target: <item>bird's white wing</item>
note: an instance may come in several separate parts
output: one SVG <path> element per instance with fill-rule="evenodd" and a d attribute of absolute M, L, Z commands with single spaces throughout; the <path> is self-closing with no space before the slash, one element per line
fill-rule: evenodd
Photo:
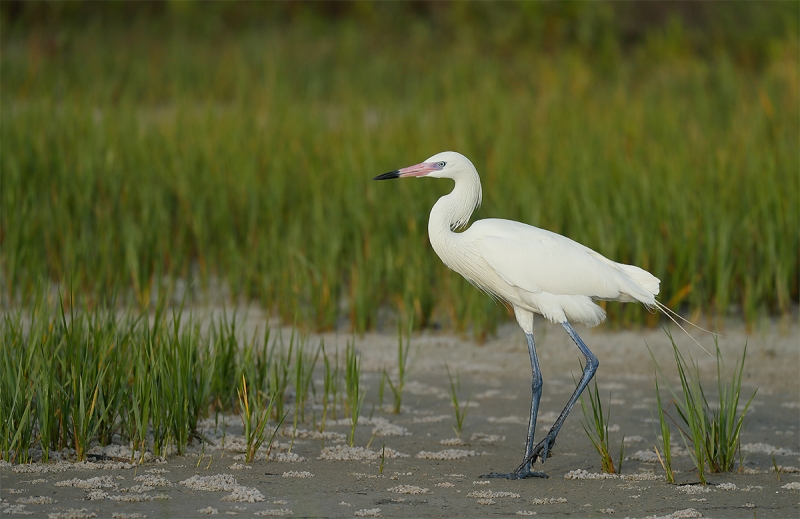
<path fill-rule="evenodd" d="M 511 285 L 532 293 L 545 292 L 556 295 L 579 295 L 612 300 L 616 299 L 631 300 L 626 295 L 638 300 L 652 299 L 652 295 L 631 278 L 623 265 L 611 261 L 591 249 L 561 235 L 514 221 L 494 219 L 476 221 L 470 229 L 484 260 L 502 279 Z M 655 281 L 657 286 L 658 280 L 651 276 Z"/>

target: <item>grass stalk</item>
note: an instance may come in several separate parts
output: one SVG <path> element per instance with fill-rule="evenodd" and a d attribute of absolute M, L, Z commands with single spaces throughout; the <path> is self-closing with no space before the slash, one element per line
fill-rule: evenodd
<path fill-rule="evenodd" d="M 780 482 L 781 480 L 781 469 L 778 465 L 774 454 L 774 452 L 771 457 L 774 473 L 775 471 L 777 481 Z"/>
<path fill-rule="evenodd" d="M 93 437 L 99 425 L 99 421 L 95 413 L 97 398 L 99 391 L 99 386 L 85 381 L 83 376 L 80 376 L 73 373 L 73 402 L 74 406 L 71 415 L 73 419 L 72 425 L 74 446 L 78 460 L 83 461 L 90 441 Z"/>
<path fill-rule="evenodd" d="M 378 405 L 380 410 L 383 411 L 383 404 L 385 393 L 385 388 L 387 383 L 388 375 L 385 368 L 382 370 L 378 390 Z"/>
<path fill-rule="evenodd" d="M 580 401 L 584 419 L 582 426 L 601 459 L 601 464 L 603 472 L 611 474 L 620 473 L 624 452 L 624 438 L 620 445 L 619 463 L 615 469 L 611 452 L 609 430 L 609 424 L 610 410 L 604 414 L 596 380 L 594 383 L 594 391 L 591 386 L 587 386 L 586 392 L 590 404 L 587 405 L 582 394 Z"/>
<path fill-rule="evenodd" d="M 275 421 L 281 420 L 286 414 L 284 410 L 285 401 L 287 390 L 289 383 L 290 363 L 295 345 L 295 333 L 293 330 L 289 342 L 289 346 L 288 350 L 284 350 L 282 336 L 279 336 L 280 347 L 276 356 L 274 351 L 278 344 L 277 342 L 273 344 L 272 365 L 272 373 L 269 379 L 269 394 L 276 395 L 276 399 L 273 409 L 273 417 Z"/>
<path fill-rule="evenodd" d="M 340 381 L 340 372 L 338 364 L 338 349 L 332 362 L 325 352 L 324 340 L 320 343 L 320 347 L 322 354 L 324 367 L 323 390 L 323 411 L 321 421 L 319 427 L 319 432 L 324 432 L 329 407 L 332 405 L 332 413 L 335 420 L 336 414 L 336 404 Z"/>
<path fill-rule="evenodd" d="M 7 461 L 25 463 L 29 461 L 29 449 L 33 441 L 33 430 L 32 407 L 34 395 L 32 384 L 26 380 L 26 373 L 30 360 L 28 356 L 24 354 L 24 350 L 10 346 L 23 340 L 19 327 L 12 330 L 7 329 L 3 335 L 3 342 L 0 346 L 3 355 L 1 388 L 0 409 L 4 418 L 0 422 L 0 437 L 2 458 Z M 3 317 L 5 324 L 9 323 L 10 316 L 8 314 Z M 17 315 L 15 324 L 19 324 L 19 319 Z M 7 340 L 14 341 L 9 344 Z"/>
<path fill-rule="evenodd" d="M 406 370 L 410 345 L 411 332 L 413 328 L 413 320 L 409 324 L 408 335 L 404 344 L 401 324 L 398 322 L 398 347 L 397 351 L 398 365 L 398 376 L 397 383 L 393 383 L 385 369 L 383 373 L 385 379 L 388 383 L 393 395 L 393 401 L 394 405 L 393 410 L 393 414 L 399 414 L 401 410 L 402 398 L 406 375 Z M 382 384 L 381 386 L 381 405 L 382 403 Z"/>
<path fill-rule="evenodd" d="M 320 355 L 321 347 L 318 347 L 314 353 L 306 353 L 305 340 L 298 345 L 295 351 L 295 399 L 296 403 L 295 418 L 295 430 L 297 425 L 298 409 L 299 411 L 299 420 L 305 423 L 305 406 L 308 400 L 310 394 L 314 391 L 313 384 L 313 373 Z"/>
<path fill-rule="evenodd" d="M 241 384 L 238 390 L 238 394 L 241 418 L 243 423 L 247 448 L 245 456 L 245 461 L 249 463 L 253 461 L 258 450 L 266 439 L 265 430 L 267 424 L 275 401 L 274 397 L 269 399 L 269 404 L 265 405 L 264 399 L 256 389 L 255 396 L 252 391 L 248 391 L 247 381 L 244 374 L 242 374 Z M 274 439 L 274 432 L 272 436 Z"/>
<path fill-rule="evenodd" d="M 360 384 L 361 370 L 360 357 L 355 349 L 354 342 L 348 341 L 346 349 L 345 383 L 347 395 L 347 405 L 349 410 L 351 421 L 351 428 L 349 440 L 349 446 L 354 446 L 356 428 L 366 392 L 360 391 Z"/>
<path fill-rule="evenodd" d="M 665 472 L 665 476 L 668 483 L 675 483 L 674 472 L 672 467 L 671 448 L 671 432 L 668 424 L 666 420 L 666 413 L 663 407 L 660 395 L 657 374 L 654 378 L 656 391 L 657 411 L 660 428 L 660 439 L 661 451 L 659 451 L 658 445 L 655 445 L 655 450 L 661 465 Z"/>
<path fill-rule="evenodd" d="M 454 380 L 449 370 L 449 366 L 445 363 L 446 368 L 450 385 L 451 401 L 454 409 L 456 422 L 453 429 L 459 439 L 460 438 L 463 426 L 470 402 L 470 398 L 464 404 L 459 400 L 460 384 L 460 380 L 457 372 Z"/>

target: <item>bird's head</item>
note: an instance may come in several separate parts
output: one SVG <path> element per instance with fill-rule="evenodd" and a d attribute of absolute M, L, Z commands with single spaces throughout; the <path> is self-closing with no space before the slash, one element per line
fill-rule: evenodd
<path fill-rule="evenodd" d="M 450 178 L 455 179 L 464 174 L 473 175 L 477 176 L 477 171 L 469 159 L 463 155 L 459 153 L 451 151 L 445 151 L 432 156 L 422 163 L 396 170 L 374 177 L 374 180 L 383 180 L 408 177 Z"/>
<path fill-rule="evenodd" d="M 457 152 L 445 151 L 432 156 L 422 163 L 396 170 L 374 177 L 374 180 L 383 180 L 407 177 L 422 177 L 445 178 L 453 179 L 456 183 L 451 193 L 440 198 L 432 210 L 430 222 L 434 222 L 435 218 L 445 219 L 451 230 L 462 228 L 467 224 L 471 215 L 476 208 L 480 206 L 482 198 L 482 191 L 478 172 L 469 159 Z"/>

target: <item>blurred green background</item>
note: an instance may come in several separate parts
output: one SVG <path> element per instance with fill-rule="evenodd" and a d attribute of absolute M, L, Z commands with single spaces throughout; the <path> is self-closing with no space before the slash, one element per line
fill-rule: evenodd
<path fill-rule="evenodd" d="M 286 319 L 319 329 L 376 327 L 385 308 L 420 327 L 439 326 L 484 336 L 509 314 L 442 265 L 427 243 L 426 222 L 431 205 L 451 187 L 445 181 L 370 182 L 374 175 L 421 161 L 439 151 L 456 149 L 472 159 L 483 178 L 485 203 L 475 216 L 511 218 L 563 233 L 613 259 L 642 266 L 663 280 L 660 300 L 696 319 L 738 316 L 751 323 L 764 316 L 787 315 L 797 311 L 800 239 L 798 2 L 178 2 L 3 2 L 0 6 L 0 281 L 3 305 L 21 304 L 57 285 L 90 301 L 148 307 L 157 294 L 180 298 L 187 282 L 193 287 L 190 302 L 219 298 L 262 305 Z M 656 323 L 658 317 L 632 305 L 608 304 L 612 324 Z"/>

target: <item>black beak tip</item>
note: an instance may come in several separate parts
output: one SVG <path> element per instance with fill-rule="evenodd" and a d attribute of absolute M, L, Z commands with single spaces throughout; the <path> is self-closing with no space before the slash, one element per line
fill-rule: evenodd
<path fill-rule="evenodd" d="M 374 180 L 383 180 L 399 178 L 399 170 L 393 170 L 395 171 L 388 172 L 377 176 L 372 179 Z"/>

